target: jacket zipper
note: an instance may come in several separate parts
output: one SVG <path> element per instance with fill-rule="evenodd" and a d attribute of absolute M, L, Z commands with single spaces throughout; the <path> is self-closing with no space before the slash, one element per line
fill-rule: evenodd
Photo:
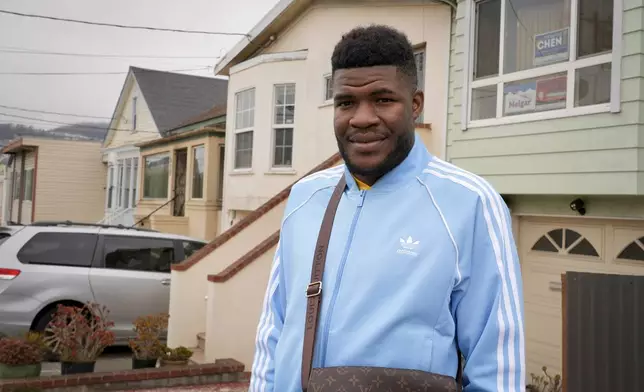
<path fill-rule="evenodd" d="M 350 229 L 349 235 L 338 270 L 336 278 L 336 282 L 331 299 L 327 316 L 325 320 L 324 328 L 322 338 L 323 336 L 323 341 L 321 342 L 320 349 L 319 363 L 324 367 L 326 359 L 327 345 L 330 329 L 330 324 L 334 308 L 341 282 L 343 271 L 353 238 L 355 229 L 364 201 L 366 194 L 364 190 L 360 192 L 360 196 Z"/>

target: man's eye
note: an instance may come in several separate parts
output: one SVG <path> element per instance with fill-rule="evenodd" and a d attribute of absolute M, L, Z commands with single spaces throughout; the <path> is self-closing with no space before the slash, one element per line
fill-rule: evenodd
<path fill-rule="evenodd" d="M 337 102 L 336 103 L 336 107 L 345 107 L 351 104 L 351 102 L 349 101 L 339 101 Z"/>
<path fill-rule="evenodd" d="M 393 102 L 394 100 L 390 98 L 380 98 L 376 101 L 383 103 Z"/>

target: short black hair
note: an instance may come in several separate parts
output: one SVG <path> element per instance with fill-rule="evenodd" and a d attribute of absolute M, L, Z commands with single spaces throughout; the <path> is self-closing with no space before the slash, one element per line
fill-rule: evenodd
<path fill-rule="evenodd" d="M 357 27 L 342 36 L 341 40 L 336 45 L 333 52 L 331 62 L 333 74 L 340 69 L 358 68 L 376 66 L 395 66 L 408 78 L 415 88 L 418 79 L 413 47 L 411 43 L 405 34 L 391 27 L 383 25 L 371 25 L 366 27 Z"/>

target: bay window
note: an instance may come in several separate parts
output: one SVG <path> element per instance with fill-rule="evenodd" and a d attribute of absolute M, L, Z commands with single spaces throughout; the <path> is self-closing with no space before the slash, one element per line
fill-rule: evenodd
<path fill-rule="evenodd" d="M 523 116 L 527 119 L 545 118 L 577 113 L 609 111 L 611 99 L 620 100 L 611 90 L 613 51 L 614 0 L 475 0 L 470 11 L 472 32 L 469 38 L 471 47 L 468 115 L 467 122 L 494 123 L 499 119 Z"/>

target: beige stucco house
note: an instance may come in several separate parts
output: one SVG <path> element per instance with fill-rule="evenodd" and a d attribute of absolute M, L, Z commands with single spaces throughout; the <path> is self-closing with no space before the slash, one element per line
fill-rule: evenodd
<path fill-rule="evenodd" d="M 2 149 L 2 154 L 9 154 L 10 158 L 6 168 L 8 180 L 5 184 L 11 191 L 5 194 L 9 196 L 6 221 L 22 224 L 26 224 L 37 221 L 69 221 L 88 223 L 94 223 L 103 216 L 105 165 L 101 162 L 100 141 L 69 140 L 59 137 L 38 137 L 21 137 L 13 140 Z"/>
<path fill-rule="evenodd" d="M 169 344 L 195 347 L 199 342 L 205 349 L 205 360 L 230 356 L 250 366 L 252 361 L 253 341 L 270 263 L 290 185 L 309 172 L 324 169 L 340 163 L 332 126 L 333 107 L 330 80 L 330 57 L 334 46 L 343 33 L 360 24 L 381 23 L 392 25 L 406 32 L 415 46 L 420 79 L 419 85 L 425 92 L 426 99 L 423 117 L 417 125 L 417 131 L 432 152 L 445 157 L 451 22 L 451 6 L 439 2 L 401 1 L 335 1 L 283 0 L 278 3 L 250 33 L 250 40 L 244 39 L 216 65 L 216 74 L 229 76 L 226 133 L 225 177 L 221 227 L 224 232 L 187 262 L 176 267 L 172 273 Z"/>
<path fill-rule="evenodd" d="M 131 225 L 136 224 L 134 216 L 137 203 L 143 196 L 139 187 L 141 179 L 139 143 L 153 140 L 167 136 L 175 129 L 182 126 L 189 120 L 204 113 L 216 105 L 226 104 L 227 81 L 222 79 L 146 69 L 131 66 L 125 80 L 110 123 L 108 131 L 102 145 L 103 161 L 107 168 L 107 174 L 104 179 L 105 197 L 104 214 L 99 223 Z"/>
<path fill-rule="evenodd" d="M 140 149 L 142 173 L 141 182 L 137 187 L 142 190 L 140 201 L 136 207 L 135 218 L 137 223 L 160 231 L 180 234 L 209 241 L 219 234 L 219 225 L 223 194 L 223 168 L 226 109 L 225 104 L 214 107 L 194 118 L 189 120 L 179 128 L 169 131 L 167 136 L 135 145 Z"/>

